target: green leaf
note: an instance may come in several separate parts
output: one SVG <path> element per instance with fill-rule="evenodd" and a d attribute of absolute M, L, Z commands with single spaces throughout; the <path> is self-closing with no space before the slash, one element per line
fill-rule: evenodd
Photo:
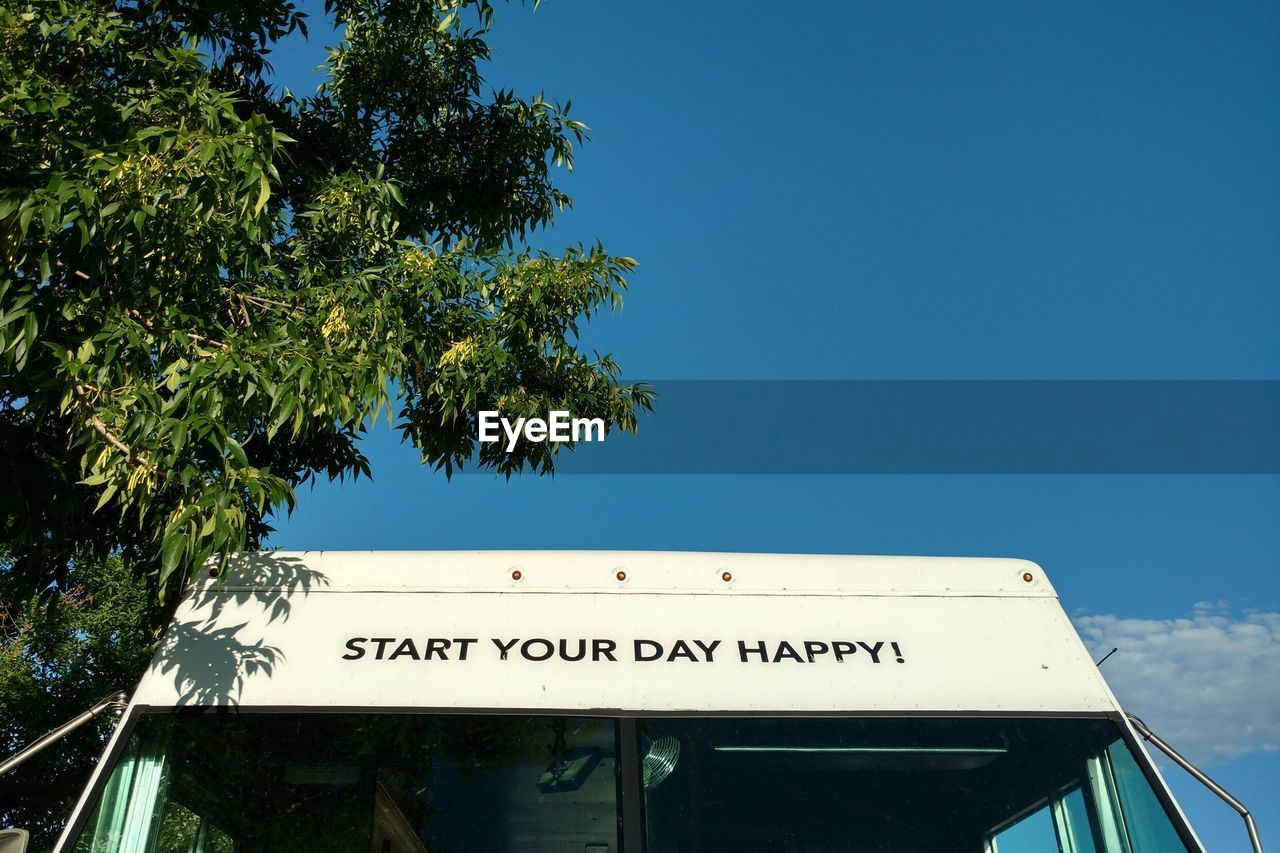
<path fill-rule="evenodd" d="M 93 510 L 95 513 L 99 511 L 113 498 L 117 491 L 117 484 L 111 483 L 104 488 Z"/>
<path fill-rule="evenodd" d="M 226 440 L 227 448 L 234 460 L 242 467 L 248 467 L 248 460 L 242 445 L 233 437 L 227 435 Z"/>
<path fill-rule="evenodd" d="M 293 414 L 297 407 L 298 401 L 296 397 L 292 394 L 286 394 L 282 398 L 269 427 L 267 431 L 268 438 L 273 438 L 284 424 Z"/>
<path fill-rule="evenodd" d="M 177 569 L 184 555 L 187 541 L 186 536 L 180 528 L 175 527 L 166 531 L 161 550 L 161 574 L 160 579 L 163 584 L 176 568 Z"/>
<path fill-rule="evenodd" d="M 259 185 L 259 193 L 254 208 L 253 212 L 255 216 L 259 214 L 266 204 L 270 196 L 270 188 L 266 175 L 260 173 L 258 177 Z"/>
<path fill-rule="evenodd" d="M 181 452 L 186 442 L 188 426 L 185 421 L 178 420 L 174 422 L 171 431 L 171 440 L 175 452 Z"/>

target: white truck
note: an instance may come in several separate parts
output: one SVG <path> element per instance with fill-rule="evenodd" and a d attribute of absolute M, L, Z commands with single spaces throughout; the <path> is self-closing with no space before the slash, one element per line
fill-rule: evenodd
<path fill-rule="evenodd" d="M 248 853 L 254 851 L 678 853 L 950 853 L 1158 853 L 1203 850 L 1037 564 L 1019 560 L 631 552 L 277 552 L 240 556 L 221 575 L 207 569 L 183 601 L 150 670 L 139 684 L 56 850 L 68 853 Z"/>

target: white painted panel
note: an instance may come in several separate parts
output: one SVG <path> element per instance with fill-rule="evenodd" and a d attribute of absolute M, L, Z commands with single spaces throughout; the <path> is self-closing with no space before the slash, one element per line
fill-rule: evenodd
<path fill-rule="evenodd" d="M 293 569 L 313 573 L 307 584 L 234 578 L 225 585 L 207 584 L 185 603 L 135 701 L 150 705 L 235 704 L 254 706 L 757 712 L 941 713 L 1114 712 L 1114 701 L 1037 566 L 1019 561 L 970 561 L 722 555 L 553 554 L 482 554 L 416 555 L 424 592 L 412 586 L 411 556 L 397 555 L 379 588 L 375 555 L 294 555 Z M 585 585 L 595 591 L 573 592 L 574 583 L 593 571 L 603 578 Z M 837 579 L 861 592 L 819 590 Z M 584 660 L 561 660 L 561 640 L 572 657 L 583 643 Z M 740 650 L 739 642 L 752 650 L 762 643 L 770 660 Z M 662 649 L 659 660 L 637 660 L 637 639 L 644 658 Z M 512 566 L 521 566 L 522 581 L 511 581 Z M 616 582 L 618 566 L 626 566 L 627 580 Z M 498 647 L 516 639 L 504 660 Z M 460 587 L 463 568 L 474 592 Z"/>

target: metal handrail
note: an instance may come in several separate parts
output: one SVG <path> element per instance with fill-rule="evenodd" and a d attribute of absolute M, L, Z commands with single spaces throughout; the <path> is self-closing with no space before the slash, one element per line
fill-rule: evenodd
<path fill-rule="evenodd" d="M 1126 711 L 1126 716 L 1137 732 L 1147 741 L 1151 743 L 1189 774 L 1235 810 L 1244 820 L 1254 853 L 1262 853 L 1262 847 L 1257 828 L 1250 811 L 1247 807 L 1168 744 L 1156 735 L 1135 715 Z"/>
<path fill-rule="evenodd" d="M 0 763 L 0 776 L 2 776 L 90 721 L 109 710 L 119 715 L 123 712 L 128 702 L 127 693 L 118 691 L 99 701 L 92 707 L 47 733 Z"/>

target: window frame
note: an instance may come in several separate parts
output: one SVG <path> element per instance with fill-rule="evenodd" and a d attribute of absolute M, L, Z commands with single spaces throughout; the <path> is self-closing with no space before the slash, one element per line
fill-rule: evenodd
<path fill-rule="evenodd" d="M 1037 801 L 1032 805 L 989 830 L 984 839 L 984 852 L 989 853 L 998 853 L 997 836 L 1018 823 L 1044 809 L 1048 809 L 1059 851 L 1063 853 L 1084 853 L 1077 846 L 1069 818 L 1064 805 L 1067 798 L 1076 791 L 1081 792 L 1090 826 L 1090 842 L 1096 853 L 1111 853 L 1100 836 L 1101 825 L 1089 778 L 1082 778 Z M 1068 842 L 1069 847 L 1064 847 L 1064 839 Z"/>

